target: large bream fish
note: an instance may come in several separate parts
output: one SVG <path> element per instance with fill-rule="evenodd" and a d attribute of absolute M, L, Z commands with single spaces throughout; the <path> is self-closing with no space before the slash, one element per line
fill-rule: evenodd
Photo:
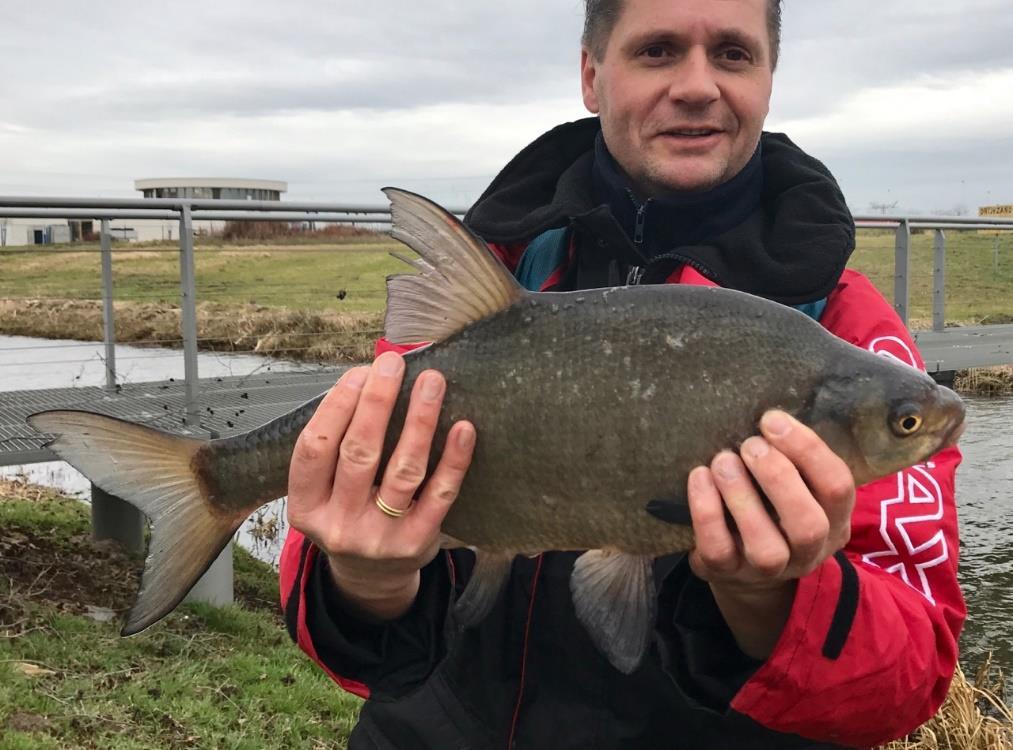
<path fill-rule="evenodd" d="M 481 620 L 495 601 L 513 556 L 551 550 L 582 550 L 570 583 L 576 612 L 597 645 L 621 671 L 633 671 L 650 643 L 655 609 L 651 558 L 688 549 L 694 544 L 690 526 L 663 522 L 644 509 L 657 498 L 685 507 L 688 472 L 756 433 L 762 412 L 778 406 L 810 426 L 846 461 L 859 485 L 926 459 L 959 437 L 965 412 L 959 397 L 924 374 L 845 343 L 799 311 L 748 294 L 717 288 L 663 285 L 546 293 L 526 292 L 480 241 L 453 216 L 421 196 L 390 188 L 393 235 L 420 254 L 412 263 L 418 272 L 389 277 L 385 334 L 392 342 L 435 342 L 406 355 L 406 375 L 392 425 L 402 424 L 413 379 L 427 367 L 442 371 L 449 385 L 434 446 L 442 446 L 451 423 L 468 418 L 479 434 L 472 464 L 443 527 L 447 546 L 469 546 L 477 552 L 475 572 L 455 611 L 463 627 Z M 88 412 L 54 411 L 30 416 L 32 426 L 54 437 L 50 447 L 102 489 L 135 505 L 148 516 L 153 527 L 140 591 L 122 633 L 140 632 L 175 608 L 252 511 L 286 493 L 288 465 L 295 441 L 319 403 L 319 397 L 268 424 L 236 437 L 207 441 L 185 438 Z M 383 458 L 389 456 L 398 435 L 392 427 Z"/>

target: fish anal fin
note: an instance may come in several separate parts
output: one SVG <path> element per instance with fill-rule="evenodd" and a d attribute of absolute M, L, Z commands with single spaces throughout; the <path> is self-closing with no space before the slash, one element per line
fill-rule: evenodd
<path fill-rule="evenodd" d="M 656 605 L 651 558 L 606 550 L 590 550 L 581 555 L 575 562 L 570 582 L 576 614 L 597 647 L 619 671 L 629 675 L 638 667 L 647 650 L 655 627 Z"/>
<path fill-rule="evenodd" d="M 475 549 L 476 560 L 471 576 L 464 591 L 454 606 L 454 619 L 460 627 L 467 628 L 477 624 L 488 615 L 496 602 L 510 573 L 512 562 L 516 555 L 512 552 L 489 552 Z"/>
<path fill-rule="evenodd" d="M 399 255 L 394 256 L 418 269 L 419 273 L 390 275 L 387 280 L 387 306 L 385 316 L 385 338 L 393 343 L 436 342 L 445 339 L 466 327 L 511 306 L 525 294 L 523 289 L 483 242 L 452 214 L 422 196 L 394 188 L 383 188 L 391 203 L 392 237 L 407 245 L 421 256 L 421 260 L 410 260 Z"/>

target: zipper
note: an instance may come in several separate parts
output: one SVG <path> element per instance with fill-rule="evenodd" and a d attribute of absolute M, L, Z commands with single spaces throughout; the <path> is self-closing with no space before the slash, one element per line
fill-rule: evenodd
<path fill-rule="evenodd" d="M 649 199 L 638 207 L 635 222 L 634 243 L 638 249 L 642 246 L 645 222 L 645 217 L 646 209 L 651 200 Z"/>
<path fill-rule="evenodd" d="M 640 204 L 631 190 L 626 190 L 631 200 L 637 208 L 635 220 L 633 243 L 638 251 L 642 251 L 646 218 L 646 210 L 652 199 L 648 198 L 644 203 Z M 635 265 L 629 267 L 626 282 L 627 286 L 639 285 L 644 275 L 646 269 L 643 266 Z"/>

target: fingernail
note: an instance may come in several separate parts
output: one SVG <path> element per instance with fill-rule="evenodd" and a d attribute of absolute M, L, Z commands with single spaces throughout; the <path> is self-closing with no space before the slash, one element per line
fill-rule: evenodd
<path fill-rule="evenodd" d="M 766 440 L 760 437 L 751 437 L 743 445 L 743 451 L 752 458 L 758 459 L 768 454 L 770 447 Z"/>
<path fill-rule="evenodd" d="M 791 431 L 792 427 L 791 421 L 785 413 L 778 411 L 766 412 L 761 421 L 762 425 L 767 433 L 777 437 L 782 437 L 786 435 Z"/>
<path fill-rule="evenodd" d="M 688 478 L 688 488 L 695 491 L 700 491 L 708 489 L 708 481 L 706 476 L 708 471 L 707 467 L 699 466 L 691 471 Z"/>
<path fill-rule="evenodd" d="M 469 426 L 464 428 L 460 429 L 457 435 L 457 443 L 459 448 L 463 450 L 467 450 L 471 448 L 475 441 L 475 430 Z"/>
<path fill-rule="evenodd" d="M 365 384 L 368 374 L 368 369 L 364 367 L 356 367 L 348 372 L 343 381 L 345 386 L 355 389 L 361 389 Z"/>
<path fill-rule="evenodd" d="M 424 399 L 428 401 L 434 401 L 438 399 L 443 390 L 443 379 L 435 373 L 426 373 L 423 377 L 423 381 L 421 385 L 421 394 Z"/>
<path fill-rule="evenodd" d="M 397 375 L 400 371 L 403 365 L 403 360 L 399 355 L 390 353 L 385 353 L 378 358 L 376 362 L 378 372 L 381 376 L 390 377 Z"/>
<path fill-rule="evenodd" d="M 714 471 L 721 477 L 727 480 L 737 479 L 740 475 L 740 471 L 738 461 L 731 455 L 725 454 L 717 457 L 714 462 Z"/>

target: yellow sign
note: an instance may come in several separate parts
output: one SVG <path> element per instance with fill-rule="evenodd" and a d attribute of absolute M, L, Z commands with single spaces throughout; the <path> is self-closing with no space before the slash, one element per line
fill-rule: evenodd
<path fill-rule="evenodd" d="M 980 207 L 979 210 L 979 217 L 988 217 L 1013 218 L 1013 204 L 1009 204 L 1005 205 L 999 205 Z"/>

